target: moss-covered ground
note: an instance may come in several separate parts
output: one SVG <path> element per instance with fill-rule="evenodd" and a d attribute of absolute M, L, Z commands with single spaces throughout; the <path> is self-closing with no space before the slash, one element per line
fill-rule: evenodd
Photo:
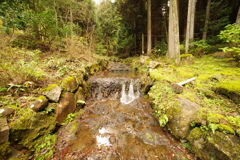
<path fill-rule="evenodd" d="M 200 58 L 194 58 L 194 64 L 183 64 L 180 66 L 176 66 L 173 61 L 168 60 L 164 57 L 156 58 L 148 58 L 145 62 L 141 62 L 142 57 L 131 59 L 127 59 L 125 63 L 131 62 L 132 66 L 139 72 L 144 73 L 149 73 L 144 76 L 149 76 L 156 81 L 155 82 L 148 95 L 153 100 L 154 106 L 154 115 L 159 118 L 160 124 L 166 124 L 173 114 L 177 114 L 178 108 L 176 100 L 178 96 L 188 99 L 200 105 L 201 109 L 198 111 L 198 115 L 192 123 L 192 127 L 199 127 L 206 128 L 210 131 L 214 131 L 217 130 L 224 133 L 234 134 L 239 136 L 240 120 L 240 104 L 234 99 L 240 99 L 239 95 L 240 91 L 240 69 L 232 58 L 219 59 L 215 58 L 211 55 L 207 55 Z M 193 77 L 197 77 L 196 80 L 184 85 L 184 89 L 181 94 L 177 94 L 172 91 L 171 85 L 174 83 L 179 83 Z M 161 65 L 155 69 L 149 69 L 149 61 L 158 61 Z M 223 94 L 217 90 L 220 87 L 225 89 L 226 92 L 231 94 Z M 176 107 L 172 110 L 167 110 L 172 107 Z"/>

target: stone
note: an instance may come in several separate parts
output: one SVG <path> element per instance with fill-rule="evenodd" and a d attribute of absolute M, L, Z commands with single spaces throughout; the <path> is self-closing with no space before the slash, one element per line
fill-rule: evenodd
<path fill-rule="evenodd" d="M 3 116 L 7 116 L 11 114 L 15 111 L 13 108 L 9 107 L 3 107 L 1 108 L 0 109 L 0 114 Z"/>
<path fill-rule="evenodd" d="M 141 56 L 140 61 L 143 65 L 148 59 L 151 59 L 147 56 Z"/>
<path fill-rule="evenodd" d="M 74 96 L 76 102 L 79 100 L 85 101 L 86 97 L 84 91 L 82 87 L 79 87 Z"/>
<path fill-rule="evenodd" d="M 62 80 L 62 82 L 61 87 L 62 87 L 64 91 L 71 92 L 72 92 L 72 93 L 76 91 L 79 85 L 77 82 L 76 78 L 74 77 L 70 77 L 72 76 L 68 77 L 67 77 Z"/>
<path fill-rule="evenodd" d="M 50 84 L 45 88 L 43 90 L 43 95 L 44 95 L 50 100 L 54 102 L 58 102 L 61 94 L 62 89 L 56 84 Z"/>
<path fill-rule="evenodd" d="M 36 101 L 33 102 L 30 106 L 30 108 L 36 111 L 40 111 L 47 107 L 48 105 L 48 100 L 45 96 L 41 96 L 37 98 Z"/>
<path fill-rule="evenodd" d="M 190 64 L 194 64 L 194 56 L 191 55 L 193 54 L 181 54 L 180 59 L 180 64 L 183 65 Z"/>
<path fill-rule="evenodd" d="M 76 107 L 76 102 L 74 98 L 74 94 L 69 92 L 64 92 L 62 96 L 59 103 L 57 104 L 56 113 L 56 120 L 58 123 L 58 125 L 61 125 L 65 120 L 68 114 L 73 113 L 75 111 Z"/>
<path fill-rule="evenodd" d="M 232 134 L 228 134 L 217 131 L 214 133 L 211 132 L 207 133 L 199 128 L 194 128 L 191 132 L 188 137 L 188 139 L 194 152 L 199 158 L 203 160 L 214 159 L 233 159 L 231 160 L 239 159 L 240 155 L 240 140 L 237 136 Z"/>
<path fill-rule="evenodd" d="M 186 99 L 181 97 L 179 97 L 179 109 L 178 113 L 174 113 L 173 118 L 170 119 L 168 125 L 167 123 L 167 127 L 171 130 L 171 132 L 176 138 L 181 139 L 185 139 L 189 133 L 190 131 L 190 124 L 194 119 L 198 110 L 201 106 Z"/>
<path fill-rule="evenodd" d="M 0 118 L 0 138 L 1 136 L 0 140 L 0 144 L 8 141 L 9 139 L 9 129 L 8 124 L 6 118 Z"/>
<path fill-rule="evenodd" d="M 56 126 L 56 122 L 54 117 L 45 112 L 36 112 L 31 109 L 27 108 L 23 112 L 19 112 L 17 116 L 13 119 L 9 125 L 10 131 L 10 139 L 16 143 L 21 145 L 31 150 L 36 143 L 37 139 L 48 134 L 52 133 Z"/>
<path fill-rule="evenodd" d="M 160 62 L 156 61 L 150 61 L 149 67 L 152 69 L 154 69 L 160 66 Z"/>

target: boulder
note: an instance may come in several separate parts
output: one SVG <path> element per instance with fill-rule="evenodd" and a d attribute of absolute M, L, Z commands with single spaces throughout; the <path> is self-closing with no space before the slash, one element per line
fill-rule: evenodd
<path fill-rule="evenodd" d="M 52 133 L 56 126 L 56 122 L 54 117 L 45 112 L 36 112 L 29 108 L 28 109 L 20 110 L 22 111 L 18 112 L 16 116 L 12 119 L 10 125 L 9 123 L 10 133 L 10 139 L 15 143 L 23 146 L 29 149 L 32 149 L 38 139 L 39 138 L 45 135 Z"/>
<path fill-rule="evenodd" d="M 58 105 L 57 104 L 56 113 L 56 121 L 58 122 L 58 126 L 59 125 L 64 122 L 66 118 L 69 113 L 73 113 L 75 111 L 76 107 L 76 102 L 74 98 L 74 94 L 69 92 L 64 92 L 62 96 Z"/>
<path fill-rule="evenodd" d="M 0 118 L 0 138 L 1 136 L 0 140 L 0 144 L 8 141 L 9 137 L 9 129 L 8 124 L 6 118 Z"/>
<path fill-rule="evenodd" d="M 79 87 L 74 96 L 76 103 L 78 100 L 85 101 L 86 97 L 84 91 L 82 87 Z"/>
<path fill-rule="evenodd" d="M 12 107 L 6 107 L 8 106 L 0 108 L 0 114 L 3 116 L 7 116 L 11 114 L 15 111 Z"/>
<path fill-rule="evenodd" d="M 194 152 L 201 160 L 218 159 L 227 159 L 234 160 L 239 159 L 240 155 L 240 140 L 237 136 L 232 134 L 228 134 L 217 131 L 214 133 L 210 131 L 204 131 L 199 128 L 194 128 L 190 133 L 188 137 L 188 141 L 189 141 Z"/>
<path fill-rule="evenodd" d="M 62 82 L 61 87 L 62 87 L 64 91 L 71 92 L 72 92 L 72 93 L 76 91 L 79 85 L 77 82 L 76 78 L 74 77 L 70 77 L 72 76 L 68 77 L 67 77 L 62 80 Z"/>
<path fill-rule="evenodd" d="M 194 119 L 198 110 L 200 107 L 199 105 L 188 100 L 184 98 L 180 97 L 179 98 L 179 106 L 176 114 L 176 111 L 171 111 L 171 107 L 168 111 L 168 113 L 169 113 L 173 112 L 172 117 L 167 125 L 171 132 L 176 138 L 181 139 L 185 139 L 189 133 L 190 131 L 190 124 Z"/>
<path fill-rule="evenodd" d="M 58 102 L 61 94 L 62 89 L 56 84 L 50 84 L 45 88 L 43 90 L 43 94 L 50 100 L 54 102 Z"/>
<path fill-rule="evenodd" d="M 37 98 L 36 101 L 33 102 L 30 106 L 30 108 L 36 111 L 40 111 L 47 107 L 48 105 L 48 100 L 45 96 L 41 96 Z"/>

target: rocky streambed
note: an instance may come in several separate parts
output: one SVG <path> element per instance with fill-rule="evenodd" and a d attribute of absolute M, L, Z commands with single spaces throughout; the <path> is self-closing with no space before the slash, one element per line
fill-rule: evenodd
<path fill-rule="evenodd" d="M 130 92 L 128 85 L 132 82 L 135 94 L 137 91 L 137 86 L 140 85 L 141 81 L 134 73 L 130 73 L 122 70 L 121 72 L 108 72 L 92 77 L 89 81 L 91 93 L 81 113 L 76 116 L 74 120 L 70 122 L 60 129 L 58 133 L 58 140 L 56 146 L 56 153 L 54 154 L 53 159 L 87 159 L 91 160 L 104 159 L 115 160 L 136 159 L 167 159 L 165 160 L 195 159 L 179 142 L 174 140 L 172 136 L 166 132 L 160 127 L 158 122 L 152 115 L 150 103 L 145 99 L 141 95 L 129 104 L 124 104 L 120 102 L 121 93 L 123 84 L 126 84 L 126 93 Z"/>

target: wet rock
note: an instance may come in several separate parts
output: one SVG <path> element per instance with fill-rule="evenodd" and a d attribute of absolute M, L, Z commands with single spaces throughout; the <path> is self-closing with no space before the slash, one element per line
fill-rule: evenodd
<path fill-rule="evenodd" d="M 9 129 L 8 124 L 6 118 L 0 118 L 0 138 L 1 136 L 0 140 L 0 144 L 8 141 L 9 137 Z"/>
<path fill-rule="evenodd" d="M 30 108 L 36 111 L 40 111 L 47 107 L 48 105 L 48 100 L 45 96 L 41 96 L 37 98 L 36 101 L 33 102 L 30 106 Z"/>
<path fill-rule="evenodd" d="M 131 70 L 130 66 L 122 64 L 123 63 L 119 63 L 115 62 L 116 63 L 111 63 L 109 64 L 107 69 L 111 72 L 122 71 L 131 71 Z"/>
<path fill-rule="evenodd" d="M 122 86 L 124 83 L 128 87 L 132 79 L 130 78 L 113 77 L 111 78 L 98 78 L 94 77 L 96 78 L 90 78 L 89 83 L 91 87 L 90 91 L 91 89 L 92 98 L 99 100 L 103 99 L 104 98 L 110 98 L 119 99 L 121 95 Z M 137 89 L 137 86 L 140 85 L 140 80 L 138 79 L 134 80 L 133 81 L 134 90 L 136 93 Z M 128 88 L 127 89 L 128 91 Z"/>
<path fill-rule="evenodd" d="M 189 141 L 193 150 L 198 157 L 203 160 L 216 159 L 230 159 L 232 160 L 239 159 L 240 155 L 239 151 L 240 149 L 240 138 L 235 135 L 222 133 L 217 131 L 215 133 L 209 132 L 211 133 L 206 133 L 206 131 L 201 131 L 201 129 L 199 128 L 194 128 L 189 135 L 188 138 Z"/>
<path fill-rule="evenodd" d="M 180 97 L 179 98 L 179 105 L 180 105 L 177 111 L 178 112 L 171 111 L 171 109 L 169 109 L 168 113 L 174 112 L 173 113 L 173 117 L 169 122 L 167 125 L 167 126 L 171 131 L 172 134 L 179 139 L 185 139 L 189 133 L 190 129 L 190 124 L 194 119 L 196 115 L 196 113 L 200 107 L 199 105 L 188 100 L 184 98 Z"/>
<path fill-rule="evenodd" d="M 56 84 L 50 84 L 45 88 L 43 90 L 43 94 L 50 100 L 54 102 L 58 102 L 61 94 L 62 89 Z"/>
<path fill-rule="evenodd" d="M 69 113 L 73 113 L 75 111 L 76 107 L 76 102 L 74 98 L 74 94 L 69 92 L 64 92 L 62 96 L 58 105 L 57 104 L 56 113 L 56 121 L 58 122 L 58 126 L 59 125 L 64 122 L 66 118 Z"/>
<path fill-rule="evenodd" d="M 0 114 L 3 116 L 7 116 L 11 114 L 15 111 L 13 108 L 9 107 L 5 106 L 7 107 L 4 107 L 0 108 Z"/>
<path fill-rule="evenodd" d="M 74 77 L 67 77 L 63 79 L 62 82 L 61 86 L 63 89 L 64 90 L 68 92 L 72 92 L 72 93 L 76 91 L 79 85 L 77 82 L 76 78 Z"/>

